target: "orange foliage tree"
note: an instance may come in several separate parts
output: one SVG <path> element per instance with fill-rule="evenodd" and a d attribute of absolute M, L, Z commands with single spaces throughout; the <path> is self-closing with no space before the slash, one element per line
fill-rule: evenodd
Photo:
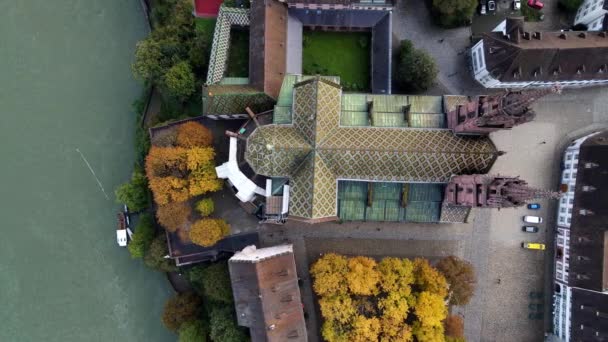
<path fill-rule="evenodd" d="M 465 305 L 470 301 L 475 289 L 476 277 L 473 265 L 466 261 L 453 256 L 448 256 L 440 260 L 436 267 L 445 277 L 450 286 L 449 285 L 450 299 L 450 304 L 457 305 Z"/>
<path fill-rule="evenodd" d="M 182 147 L 189 148 L 200 146 L 207 146 L 211 145 L 213 139 L 211 131 L 206 127 L 199 123 L 191 121 L 180 125 L 177 130 L 177 134 L 176 141 L 177 145 Z"/>
<path fill-rule="evenodd" d="M 464 324 L 463 320 L 460 316 L 454 315 L 449 315 L 444 322 L 445 331 L 445 335 L 456 339 L 460 339 L 464 338 Z"/>
<path fill-rule="evenodd" d="M 167 328 L 168 329 L 175 332 L 180 328 L 182 324 L 196 319 L 200 313 L 202 308 L 202 299 L 192 292 L 187 292 L 185 293 L 177 294 L 176 296 L 169 299 L 165 305 L 162 317 L 162 321 Z"/>
<path fill-rule="evenodd" d="M 191 226 L 189 236 L 193 243 L 206 247 L 211 246 L 230 233 L 230 227 L 223 219 L 217 219 L 205 218 L 197 221 Z"/>
<path fill-rule="evenodd" d="M 192 212 L 190 205 L 186 202 L 172 202 L 158 207 L 156 214 L 158 221 L 165 229 L 171 232 L 174 232 L 180 229 L 185 229 L 189 221 L 189 218 Z"/>

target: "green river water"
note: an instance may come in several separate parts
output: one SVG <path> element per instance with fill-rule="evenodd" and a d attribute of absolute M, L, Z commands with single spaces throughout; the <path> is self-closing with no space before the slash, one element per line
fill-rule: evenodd
<path fill-rule="evenodd" d="M 113 191 L 116 185 L 127 180 L 132 167 L 134 117 L 130 105 L 140 92 L 140 87 L 130 74 L 135 42 L 148 33 L 138 0 L 112 0 L 96 1 L 74 0 L 1 0 L 0 5 L 0 180 L 0 212 L 2 232 L 0 239 L 0 341 L 172 341 L 176 337 L 165 330 L 160 322 L 163 302 L 172 292 L 163 275 L 145 268 L 141 262 L 131 260 L 126 250 L 118 247 L 115 240 L 116 214 Z"/>

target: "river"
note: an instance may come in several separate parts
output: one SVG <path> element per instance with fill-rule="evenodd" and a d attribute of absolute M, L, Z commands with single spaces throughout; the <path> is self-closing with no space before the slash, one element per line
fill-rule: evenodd
<path fill-rule="evenodd" d="M 131 260 L 126 249 L 119 248 L 115 243 L 116 211 L 113 189 L 128 178 L 132 168 L 134 116 L 130 105 L 140 92 L 140 85 L 132 78 L 130 69 L 135 43 L 148 33 L 138 0 L 113 0 L 95 1 L 73 0 L 2 0 L 0 4 L 0 167 L 0 217 L 1 221 L 0 257 L 0 341 L 173 341 L 176 337 L 164 329 L 160 321 L 163 303 L 172 292 L 163 275 L 148 269 L 138 260 Z"/>

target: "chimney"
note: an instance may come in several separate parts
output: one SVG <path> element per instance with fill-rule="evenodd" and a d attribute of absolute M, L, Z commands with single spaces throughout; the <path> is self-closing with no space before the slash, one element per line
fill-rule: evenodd
<path fill-rule="evenodd" d="M 586 37 L 586 33 L 585 32 L 581 32 L 578 36 L 583 39 L 587 38 Z"/>
<path fill-rule="evenodd" d="M 523 38 L 527 40 L 530 40 L 531 38 L 530 32 L 524 32 L 523 34 Z"/>
<path fill-rule="evenodd" d="M 561 33 L 559 36 L 559 38 L 566 40 L 567 38 L 567 34 L 565 33 Z"/>
<path fill-rule="evenodd" d="M 606 32 L 600 32 L 599 35 L 600 37 L 605 38 L 606 38 L 607 35 Z"/>
<path fill-rule="evenodd" d="M 535 32 L 533 36 L 535 39 L 540 40 L 542 39 L 542 33 L 540 32 Z"/>

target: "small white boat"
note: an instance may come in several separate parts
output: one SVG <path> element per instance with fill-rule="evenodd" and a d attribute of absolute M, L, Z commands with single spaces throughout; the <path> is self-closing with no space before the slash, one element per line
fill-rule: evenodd
<path fill-rule="evenodd" d="M 127 235 L 127 222 L 126 215 L 123 213 L 118 213 L 118 227 L 116 231 L 116 236 L 118 245 L 122 247 L 126 247 L 128 242 Z"/>

